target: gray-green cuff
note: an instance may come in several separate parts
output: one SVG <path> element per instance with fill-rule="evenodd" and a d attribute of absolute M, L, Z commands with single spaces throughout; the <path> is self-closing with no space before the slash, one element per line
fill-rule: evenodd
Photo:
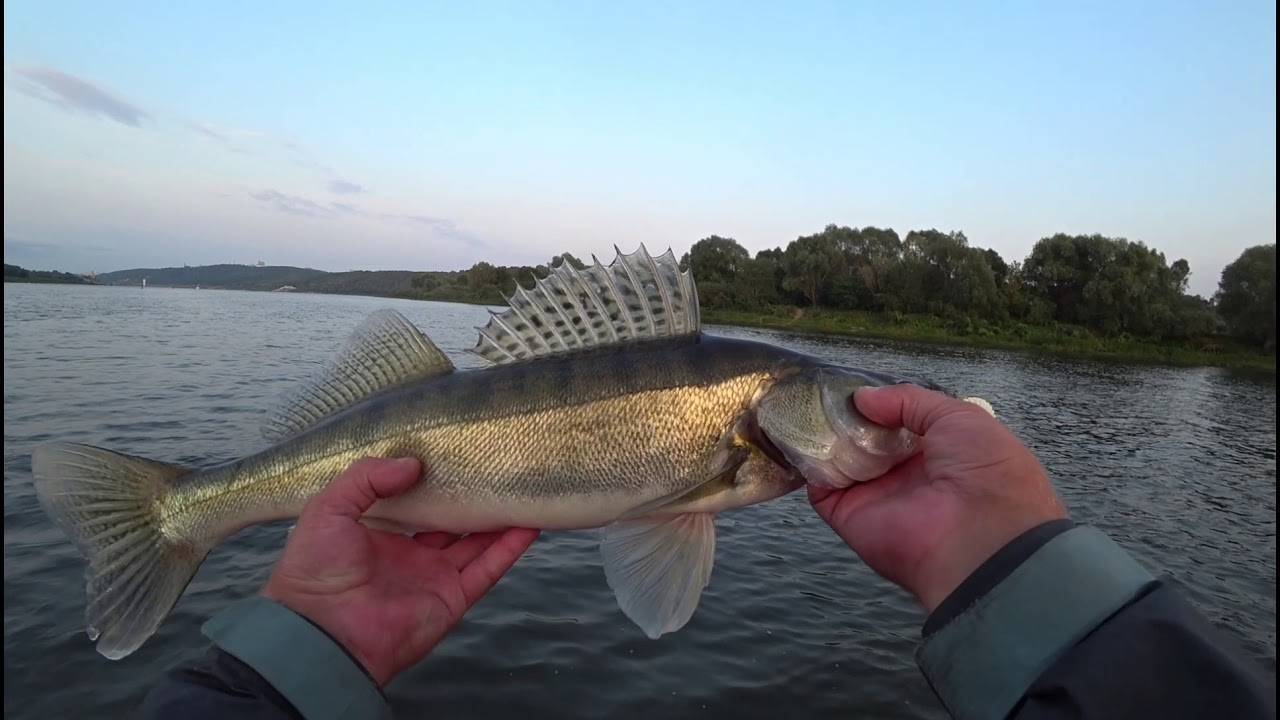
<path fill-rule="evenodd" d="M 390 709 L 378 688 L 335 642 L 305 619 L 279 604 L 259 596 L 238 602 L 214 616 L 203 625 L 202 632 L 219 647 L 254 669 L 291 703 L 306 720 L 348 720 L 391 717 Z"/>
<path fill-rule="evenodd" d="M 1078 526 L 1050 540 L 975 604 L 927 639 L 917 654 L 919 665 L 950 714 L 960 720 L 993 720 L 1006 717 L 1030 686 L 1063 653 L 1127 603 L 1154 578 L 1129 555 L 1099 530 Z"/>

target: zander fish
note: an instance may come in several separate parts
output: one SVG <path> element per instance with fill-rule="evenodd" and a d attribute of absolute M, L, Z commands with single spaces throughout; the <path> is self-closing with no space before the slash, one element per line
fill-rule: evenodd
<path fill-rule="evenodd" d="M 227 464 L 194 470 L 79 444 L 56 442 L 37 447 L 33 455 L 34 485 L 42 507 L 88 557 L 86 631 L 104 657 L 121 658 L 136 650 L 161 624 L 210 550 L 245 526 L 298 516 L 305 503 L 358 458 L 417 456 L 426 474 L 408 493 L 375 504 L 364 520 L 372 527 L 395 531 L 440 530 L 461 533 L 523 527 L 551 530 L 603 527 L 602 551 L 605 574 L 622 610 L 651 638 L 678 629 L 689 620 L 713 571 L 715 513 L 777 498 L 808 482 L 837 487 L 874 478 L 915 452 L 918 438 L 904 430 L 887 430 L 860 417 L 850 399 L 857 387 L 902 382 L 898 377 L 833 365 L 764 343 L 702 335 L 694 281 L 669 252 L 655 259 L 643 249 L 579 271 L 564 263 L 530 289 L 518 286 L 504 312 L 492 315 L 473 350 L 494 367 L 462 372 L 425 336 L 398 313 L 383 310 L 365 322 L 323 374 L 295 395 L 269 424 L 270 448 Z"/>

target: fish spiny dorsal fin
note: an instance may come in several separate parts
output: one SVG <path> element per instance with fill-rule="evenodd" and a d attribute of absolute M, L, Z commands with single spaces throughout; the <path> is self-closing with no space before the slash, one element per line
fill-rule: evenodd
<path fill-rule="evenodd" d="M 375 313 L 353 332 L 346 345 L 317 377 L 286 398 L 281 407 L 262 430 L 268 440 L 279 440 L 296 434 L 333 414 L 386 390 L 411 382 L 450 373 L 455 368 L 447 357 L 404 316 L 393 310 L 383 310 Z"/>
<path fill-rule="evenodd" d="M 580 270 L 565 262 L 553 268 L 547 278 L 536 279 L 532 289 L 519 285 L 508 300 L 508 308 L 500 313 L 492 313 L 489 321 L 480 331 L 473 353 L 499 364 L 548 355 L 639 340 L 697 334 L 700 330 L 699 307 L 694 281 L 689 271 L 682 272 L 671 249 L 654 259 L 643 245 L 630 256 L 619 251 L 607 268 L 593 256 L 593 264 Z"/>

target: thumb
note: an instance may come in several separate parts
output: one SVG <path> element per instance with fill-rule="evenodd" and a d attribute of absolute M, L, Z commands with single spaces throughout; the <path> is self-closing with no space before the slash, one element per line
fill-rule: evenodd
<path fill-rule="evenodd" d="M 309 503 L 304 515 L 313 514 L 343 517 L 358 520 L 377 500 L 392 497 L 407 490 L 420 479 L 422 472 L 421 462 L 412 456 L 393 460 L 368 458 L 358 461 L 331 481 L 329 485 Z"/>
<path fill-rule="evenodd" d="M 861 388 L 855 393 L 854 400 L 856 407 L 866 418 L 880 425 L 892 428 L 903 427 L 918 435 L 925 435 L 933 424 L 943 417 L 953 412 L 977 408 L 972 405 L 938 392 L 915 385 L 905 384 Z"/>

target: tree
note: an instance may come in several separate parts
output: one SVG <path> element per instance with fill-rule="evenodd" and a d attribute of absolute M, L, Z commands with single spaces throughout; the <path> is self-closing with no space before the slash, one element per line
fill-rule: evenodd
<path fill-rule="evenodd" d="M 887 309 L 899 312 L 921 313 L 929 311 L 928 288 L 926 277 L 929 269 L 926 261 L 916 253 L 904 253 L 903 257 L 889 268 L 884 281 L 883 306 Z"/>
<path fill-rule="evenodd" d="M 1232 335 L 1245 341 L 1257 344 L 1268 350 L 1274 350 L 1276 346 L 1276 244 L 1249 247 L 1234 261 L 1224 268 L 1215 298 L 1218 311 L 1225 321 Z"/>
<path fill-rule="evenodd" d="M 738 272 L 750 258 L 749 252 L 735 240 L 714 235 L 697 241 L 681 261 L 681 268 L 692 269 L 694 278 L 700 283 L 708 282 L 731 283 Z"/>
<path fill-rule="evenodd" d="M 1069 236 L 1061 233 L 1037 242 L 1022 267 L 1023 280 L 1030 291 L 1039 293 L 1052 304 L 1055 320 L 1089 325 L 1083 303 L 1084 287 L 1088 284 L 1096 270 L 1110 260 L 1107 254 L 1111 241 L 1099 235 L 1087 236 Z"/>
<path fill-rule="evenodd" d="M 785 276 L 785 253 L 780 247 L 758 251 L 754 259 L 754 264 L 757 269 L 767 269 L 772 277 L 771 288 L 769 293 L 773 298 L 772 302 L 777 302 L 785 300 L 783 283 Z M 767 282 L 766 278 L 762 275 L 761 282 Z"/>
<path fill-rule="evenodd" d="M 983 251 L 984 258 L 991 269 L 993 274 L 994 280 L 997 286 L 1004 286 L 1008 278 L 1010 269 L 1008 265 L 995 249 L 987 249 Z"/>
<path fill-rule="evenodd" d="M 733 282 L 732 296 L 735 305 L 750 309 L 755 309 L 776 303 L 779 298 L 776 271 L 776 264 L 769 256 L 762 258 L 750 259 L 743 263 L 737 273 Z"/>
<path fill-rule="evenodd" d="M 1197 295 L 1184 295 L 1179 296 L 1172 309 L 1172 324 L 1164 335 L 1171 338 L 1183 339 L 1206 336 L 1218 332 L 1221 321 L 1210 302 Z"/>
<path fill-rule="evenodd" d="M 481 261 L 472 266 L 466 273 L 468 286 L 473 289 L 482 289 L 496 286 L 500 278 L 499 269 L 487 262 Z"/>
<path fill-rule="evenodd" d="M 901 259 L 903 244 L 896 231 L 886 228 L 882 229 L 868 226 L 861 229 L 861 244 L 858 263 L 866 285 L 874 295 L 878 295 L 884 292 L 884 282 L 891 267 Z"/>
<path fill-rule="evenodd" d="M 1179 259 L 1173 263 L 1170 267 L 1173 282 L 1176 292 L 1181 293 L 1185 293 L 1188 283 L 1189 277 L 1191 273 L 1189 264 L 1186 259 Z"/>
<path fill-rule="evenodd" d="M 445 284 L 443 273 L 425 272 L 416 274 L 411 278 L 411 286 L 416 289 L 424 291 L 431 291 Z"/>
<path fill-rule="evenodd" d="M 1004 294 L 1006 307 L 1012 317 L 1030 324 L 1047 324 L 1053 320 L 1054 307 L 1044 295 L 1029 287 L 1024 278 L 1022 263 L 1015 262 L 1010 264 L 1006 281 L 1002 289 Z"/>
<path fill-rule="evenodd" d="M 833 239 L 829 234 L 819 234 L 800 237 L 788 245 L 784 253 L 784 288 L 800 291 L 812 307 L 820 304 L 821 294 L 833 272 L 840 266 L 841 260 L 840 252 Z"/>
<path fill-rule="evenodd" d="M 836 307 L 853 308 L 883 308 L 885 285 L 890 268 L 901 258 L 902 242 L 894 230 L 868 226 L 860 229 L 829 224 L 820 235 L 830 239 L 840 253 L 841 261 L 832 271 L 830 303 Z"/>
<path fill-rule="evenodd" d="M 937 314 L 961 313 L 991 319 L 1005 315 L 1005 307 L 995 281 L 995 277 L 985 251 L 970 247 L 963 232 L 945 233 L 932 229 L 921 231 L 911 231 L 904 241 L 904 272 L 918 276 L 909 279 L 910 291 L 920 295 L 919 300 L 909 301 L 906 305 Z"/>
<path fill-rule="evenodd" d="M 576 270 L 581 270 L 585 268 L 585 264 L 571 253 L 566 252 L 561 254 L 553 256 L 547 264 L 547 267 L 554 268 L 564 263 L 567 263 Z"/>
<path fill-rule="evenodd" d="M 1162 253 L 1141 243 L 1098 235 L 1074 236 L 1060 234 L 1038 241 L 1023 266 L 1022 278 L 1027 289 L 1041 294 L 1053 307 L 1055 320 L 1093 327 L 1107 333 L 1123 333 L 1159 337 L 1183 337 L 1186 331 L 1185 314 L 1200 312 L 1182 299 L 1191 268 L 1184 259 L 1169 265 Z"/>

